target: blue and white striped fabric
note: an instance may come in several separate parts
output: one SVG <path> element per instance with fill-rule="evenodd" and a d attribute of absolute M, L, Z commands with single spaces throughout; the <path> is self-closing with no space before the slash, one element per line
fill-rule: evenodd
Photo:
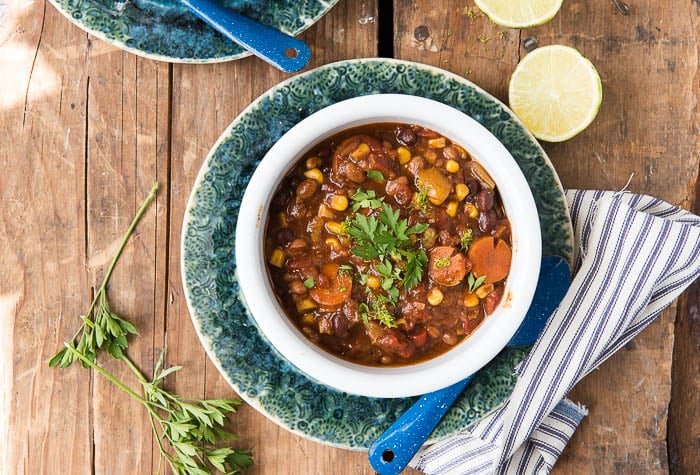
<path fill-rule="evenodd" d="M 625 193 L 571 190 L 566 193 L 575 233 L 577 253 L 571 288 L 549 321 L 528 357 L 517 367 L 518 381 L 509 399 L 496 411 L 460 434 L 421 449 L 410 465 L 428 474 L 548 474 L 587 411 L 563 398 L 575 384 L 633 338 L 700 275 L 700 217 L 652 197 Z"/>

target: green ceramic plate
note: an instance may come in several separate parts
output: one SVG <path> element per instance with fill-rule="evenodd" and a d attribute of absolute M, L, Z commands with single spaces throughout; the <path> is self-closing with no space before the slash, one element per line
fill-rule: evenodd
<path fill-rule="evenodd" d="M 519 164 L 532 188 L 539 211 L 544 255 L 560 255 L 572 262 L 573 234 L 562 187 L 549 160 L 538 143 L 503 104 L 462 77 L 428 66 L 395 60 L 363 59 L 331 64 L 294 77 L 269 90 L 238 116 L 220 138 L 202 166 L 189 201 L 183 228 L 182 247 L 182 264 L 184 287 L 194 325 L 209 356 L 233 389 L 246 401 L 277 424 L 297 434 L 329 445 L 358 450 L 366 449 L 416 398 L 376 399 L 349 395 L 311 381 L 282 359 L 259 332 L 239 295 L 234 256 L 236 222 L 241 199 L 247 184 L 258 163 L 276 140 L 299 121 L 325 106 L 359 95 L 382 93 L 402 93 L 422 96 L 448 104 L 468 114 L 490 130 L 508 149 Z M 506 399 L 514 384 L 513 369 L 527 353 L 522 349 L 506 349 L 480 372 L 434 432 L 431 441 L 443 438 L 492 411 Z"/>
<path fill-rule="evenodd" d="M 247 51 L 231 42 L 196 17 L 176 0 L 49 0 L 57 9 L 80 28 L 126 51 L 153 59 L 174 62 L 198 63 L 217 62 L 237 59 L 251 55 Z M 231 8 L 262 23 L 292 35 L 297 35 L 318 21 L 339 0 L 219 0 L 221 4 Z"/>

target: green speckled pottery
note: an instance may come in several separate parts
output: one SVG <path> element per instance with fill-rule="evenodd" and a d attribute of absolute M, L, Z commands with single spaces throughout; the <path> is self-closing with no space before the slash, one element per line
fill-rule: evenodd
<path fill-rule="evenodd" d="M 503 143 L 518 163 L 532 189 L 538 209 L 543 240 L 543 255 L 559 255 L 571 262 L 573 258 L 573 234 L 562 187 L 548 158 L 535 139 L 503 104 L 462 77 L 429 66 L 397 60 L 361 59 L 330 64 L 291 78 L 266 92 L 237 117 L 220 138 L 203 164 L 189 200 L 183 227 L 182 246 L 183 283 L 193 323 L 208 354 L 226 380 L 243 399 L 277 424 L 299 435 L 322 443 L 347 449 L 364 450 L 402 413 L 414 402 L 416 398 L 382 399 L 348 395 L 312 381 L 280 357 L 259 331 L 240 296 L 235 263 L 235 232 L 240 202 L 253 171 L 272 144 L 296 123 L 325 106 L 359 95 L 382 93 L 398 93 L 422 96 L 447 104 L 469 115 L 483 125 Z M 449 436 L 492 411 L 506 399 L 514 384 L 513 370 L 527 353 L 527 349 L 506 348 L 489 364 L 481 370 L 432 435 L 431 442 Z"/>
<path fill-rule="evenodd" d="M 174 62 L 201 63 L 227 61 L 249 56 L 249 52 L 225 38 L 191 13 L 176 0 L 49 0 L 57 9 L 77 26 L 117 47 L 138 55 L 153 59 Z M 222 4 L 262 23 L 291 35 L 298 35 L 319 20 L 339 0 L 218 0 Z"/>

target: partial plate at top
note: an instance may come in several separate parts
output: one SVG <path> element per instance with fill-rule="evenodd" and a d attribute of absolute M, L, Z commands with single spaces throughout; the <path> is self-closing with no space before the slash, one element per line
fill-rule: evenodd
<path fill-rule="evenodd" d="M 135 54 L 153 59 L 172 62 L 197 63 L 219 62 L 238 59 L 251 54 L 227 39 L 200 20 L 176 0 L 49 0 L 59 11 L 77 26 L 117 47 Z M 302 32 L 315 23 L 336 4 L 339 0 L 217 0 L 223 5 L 269 26 L 294 36 Z"/>
<path fill-rule="evenodd" d="M 293 77 L 267 91 L 238 116 L 220 138 L 202 165 L 188 204 L 183 226 L 182 245 L 183 284 L 194 326 L 207 353 L 232 388 L 248 403 L 277 424 L 299 435 L 322 443 L 347 449 L 364 450 L 402 413 L 414 402 L 415 398 L 379 399 L 349 395 L 312 381 L 281 358 L 256 327 L 240 297 L 235 264 L 235 232 L 240 202 L 251 175 L 266 152 L 285 132 L 302 119 L 328 105 L 360 95 L 383 93 L 397 93 L 423 96 L 455 107 L 481 123 L 504 144 L 518 163 L 532 189 L 538 210 L 543 240 L 543 256 L 558 255 L 573 262 L 573 232 L 562 187 L 548 158 L 538 143 L 506 106 L 464 78 L 430 66 L 390 59 L 361 59 L 333 63 Z M 527 353 L 526 349 L 507 348 L 481 370 L 432 435 L 431 442 L 451 435 L 497 408 L 506 398 L 514 386 L 513 370 Z"/>

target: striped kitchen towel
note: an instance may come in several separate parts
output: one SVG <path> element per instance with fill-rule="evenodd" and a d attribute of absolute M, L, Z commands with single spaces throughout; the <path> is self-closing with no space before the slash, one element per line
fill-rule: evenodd
<path fill-rule="evenodd" d="M 525 360 L 515 369 L 519 379 L 509 399 L 498 409 L 460 434 L 421 449 L 410 465 L 428 474 L 547 474 L 586 413 L 584 409 L 563 398 L 574 385 L 632 339 L 700 275 L 700 217 L 652 197 L 627 193 L 570 190 L 566 194 L 573 223 L 577 252 L 572 285 Z"/>

